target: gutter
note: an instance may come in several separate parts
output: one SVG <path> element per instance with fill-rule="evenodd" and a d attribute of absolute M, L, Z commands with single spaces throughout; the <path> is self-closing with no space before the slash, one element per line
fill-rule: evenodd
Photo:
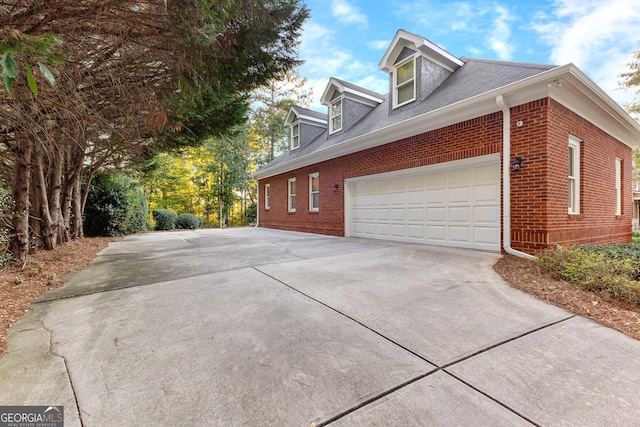
<path fill-rule="evenodd" d="M 527 259 L 538 259 L 534 256 L 511 248 L 511 182 L 510 178 L 511 174 L 511 168 L 510 161 L 511 157 L 510 148 L 511 143 L 510 132 L 511 134 L 510 126 L 511 118 L 509 106 L 504 101 L 503 95 L 496 96 L 496 102 L 503 114 L 503 148 L 502 152 L 503 156 L 503 228 L 503 247 L 506 253 Z"/>

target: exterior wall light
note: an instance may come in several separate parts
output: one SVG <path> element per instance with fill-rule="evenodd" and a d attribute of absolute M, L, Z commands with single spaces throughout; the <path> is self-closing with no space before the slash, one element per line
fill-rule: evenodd
<path fill-rule="evenodd" d="M 520 171 L 522 166 L 522 158 L 520 157 L 515 157 L 515 159 L 513 163 L 512 164 L 513 171 L 516 172 Z"/>
<path fill-rule="evenodd" d="M 339 184 L 335 184 L 333 187 L 333 191 L 336 192 L 338 190 L 339 186 Z"/>

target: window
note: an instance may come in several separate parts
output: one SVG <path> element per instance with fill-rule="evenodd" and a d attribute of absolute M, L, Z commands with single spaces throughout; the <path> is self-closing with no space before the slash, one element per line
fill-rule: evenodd
<path fill-rule="evenodd" d="M 319 211 L 319 173 L 309 174 L 309 210 L 315 212 Z"/>
<path fill-rule="evenodd" d="M 288 180 L 288 211 L 291 212 L 295 212 L 296 210 L 296 178 L 292 178 Z"/>
<path fill-rule="evenodd" d="M 622 178 L 622 159 L 616 157 L 615 162 L 615 179 L 616 201 L 616 215 L 622 215 L 622 188 L 621 184 Z"/>
<path fill-rule="evenodd" d="M 394 108 L 401 106 L 415 100 L 416 95 L 415 88 L 415 58 L 412 58 L 407 61 L 397 66 L 394 72 Z"/>
<path fill-rule="evenodd" d="M 330 133 L 333 133 L 342 130 L 342 97 L 330 103 Z"/>
<path fill-rule="evenodd" d="M 293 124 L 291 128 L 291 150 L 299 148 L 300 144 L 300 122 Z"/>
<path fill-rule="evenodd" d="M 580 214 L 580 141 L 577 137 L 569 136 L 568 159 L 568 182 L 569 186 L 568 209 L 569 214 Z"/>
<path fill-rule="evenodd" d="M 265 193 L 265 206 L 264 204 L 265 209 L 270 209 L 270 184 L 266 184 L 264 188 L 265 188 L 264 195 Z"/>

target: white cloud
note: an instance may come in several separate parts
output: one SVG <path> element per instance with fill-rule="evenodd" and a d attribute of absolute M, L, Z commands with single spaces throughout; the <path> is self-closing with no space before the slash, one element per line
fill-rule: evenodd
<path fill-rule="evenodd" d="M 360 9 L 348 3 L 347 0 L 333 0 L 331 7 L 332 15 L 340 21 L 340 22 L 348 24 L 355 24 L 366 25 L 368 24 L 368 20 L 367 16 L 362 13 Z"/>
<path fill-rule="evenodd" d="M 367 44 L 371 49 L 378 50 L 386 50 L 389 46 L 391 42 L 391 40 L 373 40 L 375 41 L 371 41 Z"/>
<path fill-rule="evenodd" d="M 491 49 L 497 54 L 500 59 L 507 60 L 511 59 L 514 48 L 510 41 L 511 32 L 509 24 L 511 17 L 508 10 L 504 7 L 496 4 L 495 9 L 495 13 L 498 15 L 493 22 L 493 28 L 490 34 L 488 42 Z"/>
<path fill-rule="evenodd" d="M 618 75 L 626 70 L 626 65 L 631 59 L 631 53 L 637 49 L 638 36 L 638 22 L 640 22 L 640 2 L 627 0 L 590 1 L 580 0 L 557 0 L 551 14 L 538 16 L 532 26 L 540 35 L 543 41 L 552 47 L 550 58 L 551 62 L 561 65 L 568 63 L 573 63 L 586 73 L 613 98 L 622 103 L 630 102 L 630 95 L 624 91 L 617 91 Z"/>
<path fill-rule="evenodd" d="M 318 24 L 312 19 L 305 24 L 300 51 L 300 58 L 305 61 L 300 70 L 300 74 L 308 79 L 306 89 L 313 89 L 313 101 L 312 108 L 322 111 L 327 109 L 320 104 L 319 100 L 331 77 L 339 78 L 356 84 L 360 81 L 364 81 L 378 70 L 377 64 L 364 63 L 356 58 L 348 48 L 340 48 L 335 42 L 335 33 L 331 30 Z M 372 90 L 378 90 L 379 82 L 377 82 L 375 87 L 361 85 Z M 371 81 L 376 82 L 375 78 Z"/>

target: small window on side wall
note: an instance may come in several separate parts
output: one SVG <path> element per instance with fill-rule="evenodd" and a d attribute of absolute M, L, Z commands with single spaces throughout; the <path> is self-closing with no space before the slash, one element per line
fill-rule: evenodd
<path fill-rule="evenodd" d="M 292 178 L 288 180 L 288 211 L 291 212 L 296 212 L 296 178 Z"/>
<path fill-rule="evenodd" d="M 568 155 L 568 214 L 580 214 L 580 146 L 581 140 L 573 136 L 569 136 Z"/>
<path fill-rule="evenodd" d="M 342 130 L 342 98 L 339 98 L 331 102 L 330 107 L 330 134 Z"/>
<path fill-rule="evenodd" d="M 313 212 L 319 211 L 319 173 L 309 174 L 309 210 Z"/>
<path fill-rule="evenodd" d="M 616 216 L 622 215 L 622 158 L 615 158 L 615 180 L 616 202 Z"/>
<path fill-rule="evenodd" d="M 394 108 L 399 107 L 415 100 L 416 96 L 415 79 L 415 58 L 412 58 L 398 65 L 394 70 Z"/>
<path fill-rule="evenodd" d="M 291 150 L 293 150 L 299 148 L 300 144 L 300 123 L 298 122 L 299 123 L 294 123 L 291 127 Z"/>
<path fill-rule="evenodd" d="M 270 209 L 270 184 L 266 184 L 264 188 L 265 202 L 264 206 L 266 210 Z"/>

